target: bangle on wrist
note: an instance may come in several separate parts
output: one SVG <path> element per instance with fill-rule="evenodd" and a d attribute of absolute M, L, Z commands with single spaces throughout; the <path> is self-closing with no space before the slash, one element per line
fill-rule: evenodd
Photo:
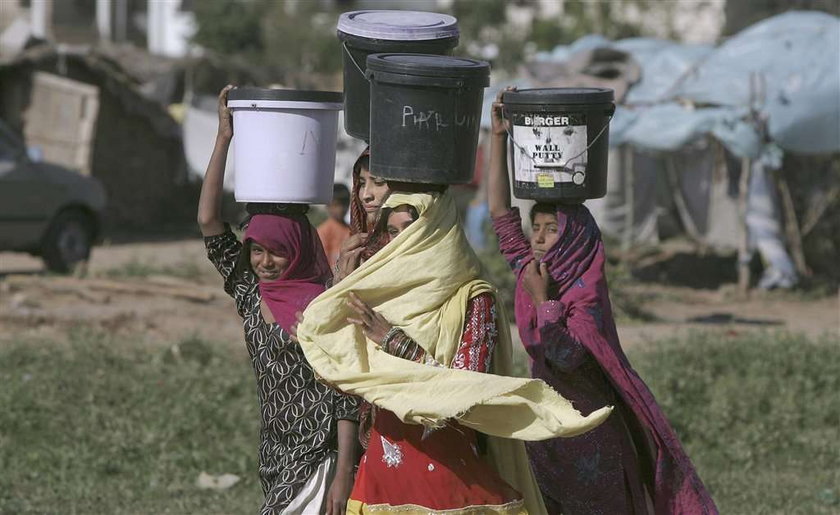
<path fill-rule="evenodd" d="M 389 342 L 393 339 L 395 335 L 402 331 L 398 326 L 393 326 L 386 334 L 381 341 L 380 344 L 381 347 L 385 348 L 386 353 Z"/>

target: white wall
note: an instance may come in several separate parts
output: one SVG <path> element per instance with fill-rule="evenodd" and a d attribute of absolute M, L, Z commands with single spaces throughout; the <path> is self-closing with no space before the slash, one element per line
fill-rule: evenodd
<path fill-rule="evenodd" d="M 32 0 L 30 6 L 30 20 L 32 35 L 37 38 L 48 39 L 52 36 L 52 0 Z"/>
<path fill-rule="evenodd" d="M 148 0 L 148 39 L 148 49 L 151 53 L 171 57 L 184 57 L 190 52 L 190 39 L 195 33 L 197 26 L 194 14 L 189 12 L 180 11 L 181 0 Z"/>
<path fill-rule="evenodd" d="M 650 3 L 643 7 L 633 2 L 618 3 L 622 17 L 626 22 L 638 26 L 647 34 L 654 37 L 667 38 L 674 32 L 677 40 L 686 43 L 701 43 L 708 44 L 715 43 L 719 37 L 724 26 L 726 0 L 682 0 L 673 2 Z"/>

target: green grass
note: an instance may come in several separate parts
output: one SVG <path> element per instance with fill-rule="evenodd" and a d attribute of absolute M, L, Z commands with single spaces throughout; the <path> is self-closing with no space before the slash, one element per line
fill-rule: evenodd
<path fill-rule="evenodd" d="M 262 499 L 257 474 L 258 414 L 254 378 L 243 349 L 191 338 L 177 343 L 178 352 L 76 330 L 61 342 L 26 339 L 0 345 L 0 513 L 255 513 Z M 698 333 L 690 338 L 657 343 L 630 355 L 635 367 L 654 391 L 723 513 L 837 513 L 840 509 L 840 452 L 837 444 L 840 421 L 840 345 L 835 341 L 810 342 L 800 337 L 771 333 L 733 338 Z M 193 485 L 200 472 L 238 474 L 243 481 L 224 492 L 201 491 Z"/>
<path fill-rule="evenodd" d="M 761 513 L 808 514 L 840 512 L 840 346 L 836 339 L 813 343 L 801 337 L 777 333 L 764 333 L 734 338 L 698 333 L 683 341 L 664 341 L 630 355 L 635 367 L 654 393 L 682 440 L 722 513 Z"/>
<path fill-rule="evenodd" d="M 86 332 L 74 332 L 63 342 L 30 340 L 0 346 L 0 464 L 0 513 L 255 513 L 262 499 L 257 474 L 258 409 L 253 375 L 244 352 L 222 351 L 227 347 L 191 340 L 180 343 L 179 359 L 171 351 L 149 350 L 139 345 Z M 211 474 L 234 473 L 243 480 L 226 492 L 199 491 L 194 485 L 201 470 Z"/>

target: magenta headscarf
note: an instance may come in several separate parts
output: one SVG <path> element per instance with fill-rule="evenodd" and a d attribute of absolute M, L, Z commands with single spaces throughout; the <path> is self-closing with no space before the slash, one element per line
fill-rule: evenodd
<path fill-rule="evenodd" d="M 653 446 L 649 453 L 639 448 L 640 458 L 655 477 L 645 479 L 653 488 L 652 494 L 656 513 L 677 513 L 708 514 L 717 513 L 717 509 L 672 428 L 646 385 L 633 369 L 620 346 L 611 308 L 604 271 L 605 253 L 600 231 L 593 217 L 584 205 L 570 206 L 560 205 L 557 210 L 559 239 L 543 257 L 553 281 L 550 297 L 561 301 L 567 314 L 567 329 L 572 337 L 584 345 L 598 363 L 623 401 L 626 420 L 636 442 L 645 442 L 649 436 Z M 523 341 L 538 341 L 538 335 L 532 334 L 537 325 L 537 314 L 528 294 L 518 279 L 516 288 L 515 311 L 516 319 Z M 576 316 L 568 317 L 573 310 Z"/>
<path fill-rule="evenodd" d="M 321 242 L 316 231 L 305 216 L 291 216 L 260 214 L 252 216 L 245 232 L 244 241 L 253 240 L 273 253 L 287 257 L 290 264 L 281 277 L 273 281 L 260 281 L 258 286 L 262 297 L 282 329 L 289 331 L 296 321 L 296 313 L 303 311 L 312 300 L 325 290 L 325 284 L 331 276 L 330 268 Z"/>

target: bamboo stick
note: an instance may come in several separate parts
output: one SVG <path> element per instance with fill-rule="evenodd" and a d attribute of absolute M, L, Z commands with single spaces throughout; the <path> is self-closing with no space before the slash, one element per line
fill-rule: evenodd
<path fill-rule="evenodd" d="M 751 254 L 749 250 L 749 232 L 747 222 L 747 210 L 749 195 L 749 189 L 751 174 L 751 160 L 748 158 L 742 158 L 741 167 L 741 174 L 739 184 L 738 209 L 739 216 L 740 236 L 738 255 L 738 290 L 742 295 L 747 295 L 749 291 L 750 281 L 750 271 L 749 267 Z"/>
<path fill-rule="evenodd" d="M 777 186 L 782 202 L 786 238 L 798 273 L 803 276 L 809 276 L 810 272 L 805 259 L 802 241 L 802 234 L 789 187 L 782 169 L 775 174 Z"/>
<path fill-rule="evenodd" d="M 680 220 L 686 232 L 691 239 L 703 249 L 707 246 L 703 237 L 700 233 L 690 213 L 681 188 L 678 174 L 673 156 L 673 154 L 668 154 L 665 160 L 665 166 L 667 179 Z"/>
<path fill-rule="evenodd" d="M 625 228 L 622 243 L 622 251 L 626 252 L 632 248 L 634 241 L 635 209 L 635 182 L 633 156 L 633 149 L 626 145 L 621 150 L 623 166 L 625 173 L 624 177 L 625 201 Z"/>

